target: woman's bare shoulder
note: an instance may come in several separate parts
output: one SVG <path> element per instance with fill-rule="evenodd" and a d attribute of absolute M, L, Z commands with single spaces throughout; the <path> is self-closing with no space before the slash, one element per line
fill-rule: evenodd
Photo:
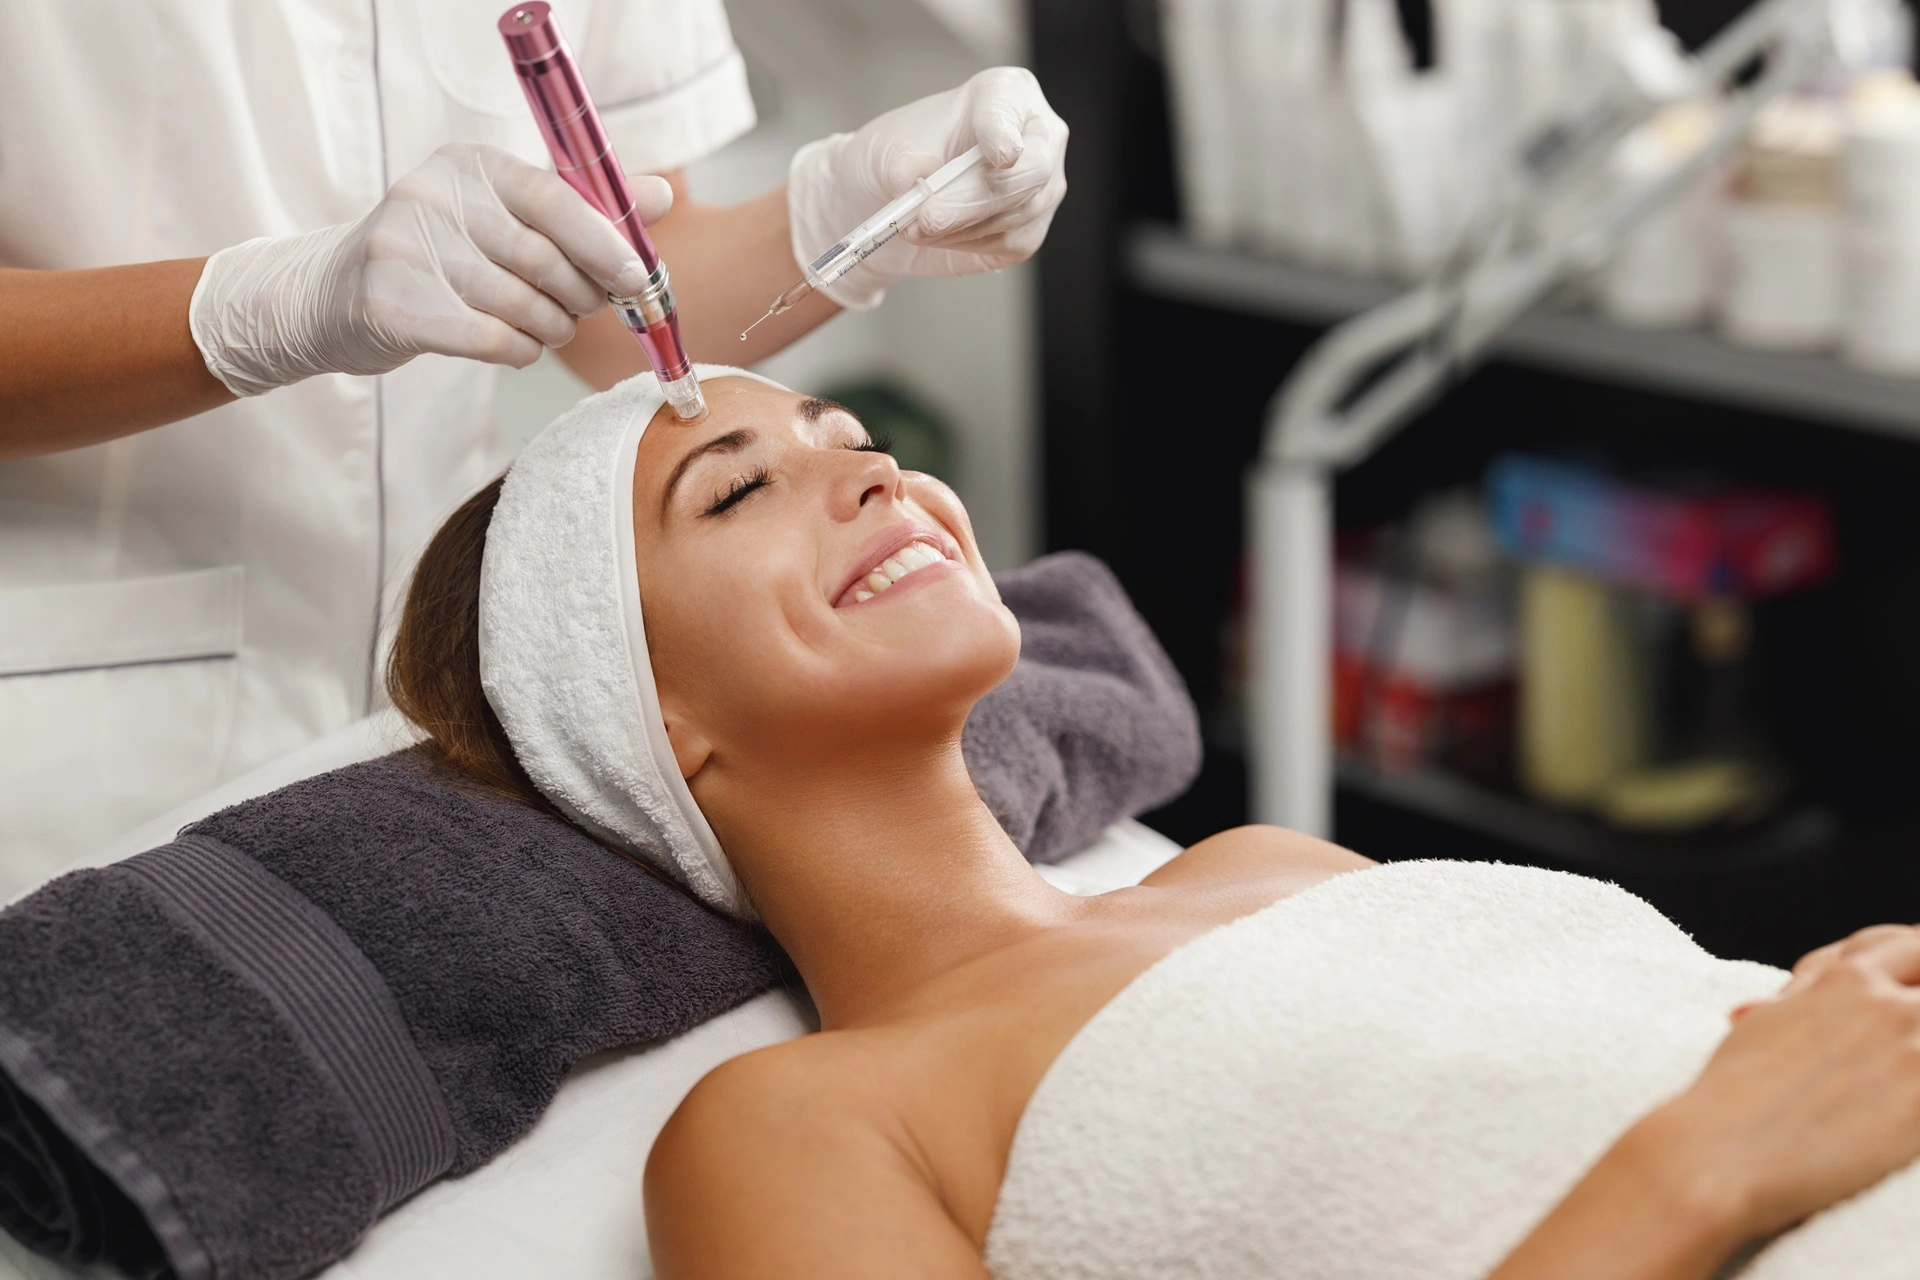
<path fill-rule="evenodd" d="M 1160 887 L 1206 887 L 1253 881 L 1302 881 L 1292 892 L 1338 873 L 1372 867 L 1374 861 L 1335 844 L 1280 827 L 1254 824 L 1233 828 L 1198 842 L 1141 881 L 1144 885 Z"/>
<path fill-rule="evenodd" d="M 833 1111 L 836 1123 L 846 1123 L 840 1108 L 860 1095 L 842 1087 L 844 1072 L 835 1069 L 836 1061 L 846 1057 L 845 1033 L 814 1033 L 745 1053 L 720 1064 L 703 1077 L 676 1110 L 654 1146 L 655 1159 L 672 1158 L 682 1132 L 690 1132 L 703 1142 L 714 1137 L 727 1141 L 735 1130 L 748 1131 L 763 1139 L 770 1121 L 776 1122 L 775 1133 L 790 1131 L 798 1120 Z M 808 1099 L 812 1105 L 795 1109 L 794 1102 Z"/>
<path fill-rule="evenodd" d="M 648 1197 L 653 1198 L 656 1180 L 679 1187 L 697 1186 L 701 1169 L 724 1174 L 722 1184 L 736 1184 L 742 1176 L 774 1175 L 840 1148 L 859 1149 L 870 1158 L 891 1142 L 894 1130 L 890 1100 L 885 1092 L 861 1085 L 887 1073 L 855 1031 L 811 1034 L 740 1055 L 711 1070 L 682 1101 L 655 1142 L 648 1164 Z"/>
<path fill-rule="evenodd" d="M 778 1274 L 798 1277 L 901 1274 L 905 1262 L 924 1257 L 936 1263 L 926 1275 L 982 1277 L 978 1255 L 944 1210 L 873 1081 L 870 1058 L 844 1034 L 814 1034 L 734 1058 L 709 1073 L 684 1100 L 656 1141 L 647 1164 L 645 1194 L 649 1241 L 657 1275 L 663 1278 Z"/>

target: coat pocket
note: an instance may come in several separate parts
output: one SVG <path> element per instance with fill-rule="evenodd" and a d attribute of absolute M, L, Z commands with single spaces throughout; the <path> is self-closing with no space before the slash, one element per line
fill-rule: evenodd
<path fill-rule="evenodd" d="M 237 656 L 243 636 L 243 569 L 237 565 L 105 582 L 65 583 L 0 588 L 0 677 L 47 674 Z"/>

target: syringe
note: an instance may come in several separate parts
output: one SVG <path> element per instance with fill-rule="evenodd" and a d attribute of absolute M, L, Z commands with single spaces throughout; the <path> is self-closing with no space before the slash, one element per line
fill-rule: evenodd
<path fill-rule="evenodd" d="M 931 197 L 977 166 L 983 157 L 977 145 L 944 164 L 928 177 L 917 179 L 912 187 L 842 238 L 803 269 L 803 278 L 782 293 L 762 316 L 739 335 L 743 342 L 752 328 L 769 318 L 783 314 L 811 293 L 830 286 L 895 237 L 903 226 Z"/>

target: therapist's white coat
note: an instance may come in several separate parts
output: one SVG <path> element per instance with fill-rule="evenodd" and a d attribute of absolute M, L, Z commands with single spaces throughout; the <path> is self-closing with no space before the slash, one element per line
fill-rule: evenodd
<path fill-rule="evenodd" d="M 150 432 L 59 456 L 0 463 L 0 898 L 42 872 L 201 791 L 365 715 L 376 695 L 376 637 L 390 622 L 407 569 L 441 517 L 507 461 L 491 412 L 493 368 L 430 355 L 379 379 L 326 375 Z M 547 162 L 494 28 L 505 0 L 0 0 L 0 266 L 71 269 L 204 255 L 251 237 L 302 232 L 362 216 L 394 181 L 451 139 L 486 141 Z M 555 0 L 625 164 L 636 171 L 678 168 L 740 135 L 755 122 L 742 63 L 719 0 Z"/>

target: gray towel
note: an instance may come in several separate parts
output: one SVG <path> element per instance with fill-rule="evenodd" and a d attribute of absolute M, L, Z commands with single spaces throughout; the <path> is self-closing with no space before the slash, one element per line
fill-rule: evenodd
<path fill-rule="evenodd" d="M 71 873 L 0 915 L 0 1222 L 30 1247 L 72 1264 L 108 1261 L 134 1273 L 269 1280 L 306 1274 L 347 1250 L 385 1210 L 436 1178 L 475 1168 L 527 1130 L 574 1061 L 601 1049 L 676 1035 L 777 982 L 785 961 L 767 936 L 714 913 L 555 818 L 463 788 L 409 753 L 312 778 L 194 824 L 173 843 L 110 867 Z M 977 709 L 963 740 L 970 769 L 990 808 L 1030 857 L 1050 860 L 1084 845 L 1109 823 L 1177 796 L 1199 766 L 1197 721 L 1182 684 L 1104 565 L 1065 553 L 1004 577 L 1001 588 L 1023 624 L 1022 662 Z"/>

